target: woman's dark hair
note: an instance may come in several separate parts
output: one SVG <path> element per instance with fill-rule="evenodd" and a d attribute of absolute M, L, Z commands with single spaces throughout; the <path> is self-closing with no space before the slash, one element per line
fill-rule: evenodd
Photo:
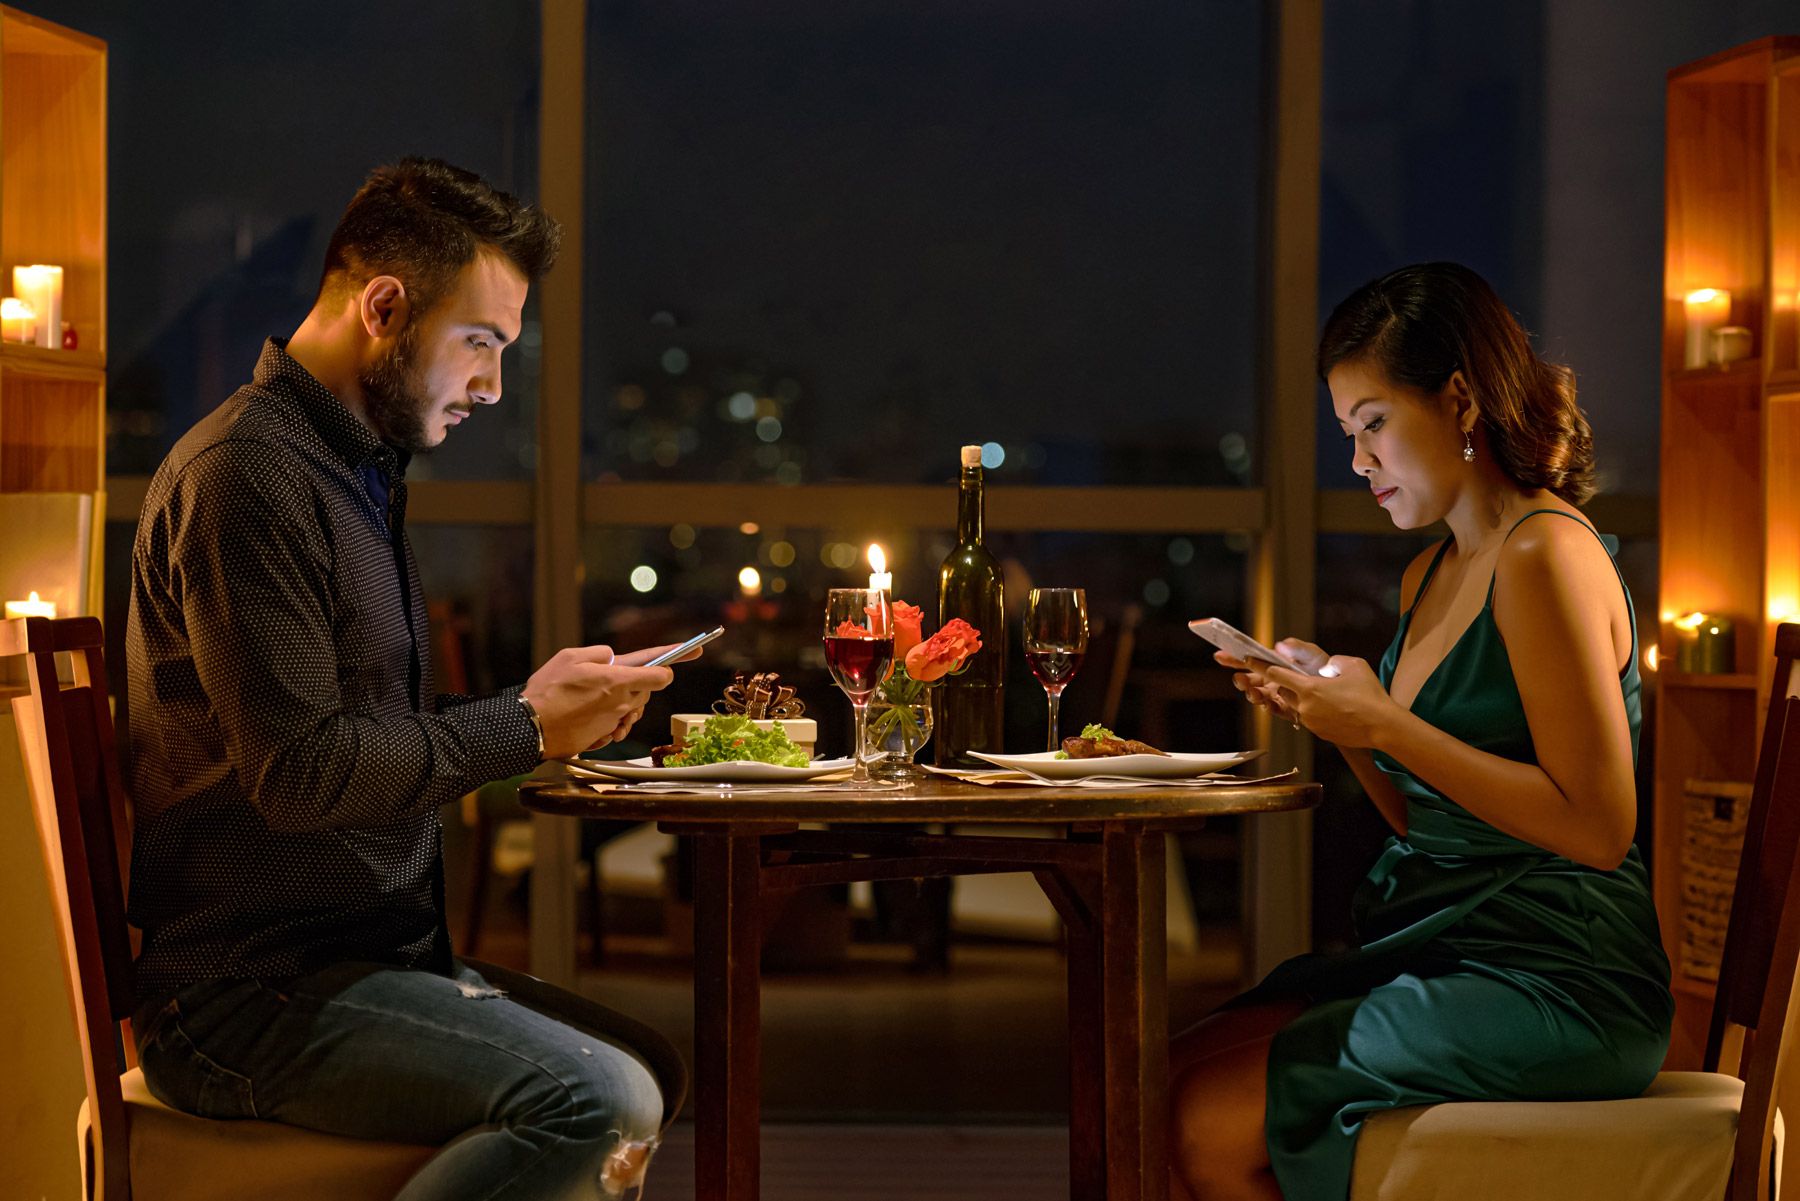
<path fill-rule="evenodd" d="M 500 253 L 532 283 L 551 267 L 560 245 L 561 227 L 540 209 L 495 188 L 475 174 L 437 159 L 410 157 L 374 169 L 348 205 L 328 244 L 320 287 L 321 295 L 335 286 L 358 286 L 379 275 L 390 274 L 404 282 L 415 316 L 427 310 L 483 247 Z"/>
<path fill-rule="evenodd" d="M 1318 372 L 1323 380 L 1340 363 L 1362 359 L 1378 366 L 1392 382 L 1435 396 L 1460 369 L 1479 410 L 1486 440 L 1500 467 L 1523 488 L 1544 488 L 1574 505 L 1584 502 L 1595 489 L 1594 451 L 1588 421 L 1578 406 L 1573 371 L 1539 359 L 1517 319 L 1482 277 L 1461 264 L 1437 262 L 1403 267 L 1359 288 L 1335 308 L 1324 328 L 1318 355 Z"/>

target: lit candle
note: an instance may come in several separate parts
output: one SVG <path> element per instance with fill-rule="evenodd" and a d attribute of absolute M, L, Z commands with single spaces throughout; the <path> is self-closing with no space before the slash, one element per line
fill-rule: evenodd
<path fill-rule="evenodd" d="M 42 617 L 55 618 L 57 614 L 56 604 L 52 601 L 44 601 L 40 599 L 38 591 L 30 591 L 29 599 L 21 601 L 17 600 L 4 602 L 4 615 L 7 620 L 30 617 Z"/>
<path fill-rule="evenodd" d="M 886 570 L 885 552 L 878 544 L 870 544 L 867 553 L 869 562 L 872 569 L 868 584 L 869 590 L 892 593 L 892 574 Z"/>
<path fill-rule="evenodd" d="M 0 301 L 0 339 L 10 343 L 32 343 L 35 339 L 36 311 L 29 302 L 15 297 L 7 297 Z"/>
<path fill-rule="evenodd" d="M 1711 360 L 1712 331 L 1728 323 L 1730 316 L 1731 295 L 1727 290 L 1708 288 L 1691 292 L 1684 298 L 1684 312 L 1686 327 L 1684 366 L 1688 368 L 1705 367 Z"/>
<path fill-rule="evenodd" d="M 38 316 L 36 342 L 39 347 L 60 348 L 61 335 L 63 288 L 63 267 L 52 265 L 35 264 L 27 266 L 15 266 L 13 270 L 13 292 L 32 305 Z"/>
<path fill-rule="evenodd" d="M 758 596 L 762 590 L 762 579 L 761 574 L 755 566 L 747 565 L 738 572 L 738 581 L 743 594 L 747 596 Z"/>

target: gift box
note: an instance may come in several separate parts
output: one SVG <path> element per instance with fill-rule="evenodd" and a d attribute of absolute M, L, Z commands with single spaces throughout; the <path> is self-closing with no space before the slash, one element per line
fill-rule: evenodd
<path fill-rule="evenodd" d="M 766 731 L 779 724 L 790 740 L 799 746 L 809 758 L 813 757 L 818 734 L 816 721 L 810 718 L 796 718 L 755 720 L 754 724 L 760 729 Z M 701 728 L 714 714 L 704 713 L 700 714 L 677 714 L 671 717 L 671 742 L 678 747 L 684 745 L 688 731 Z"/>

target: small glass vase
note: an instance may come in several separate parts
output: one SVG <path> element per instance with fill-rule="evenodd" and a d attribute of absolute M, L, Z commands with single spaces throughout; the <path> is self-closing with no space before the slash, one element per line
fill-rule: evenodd
<path fill-rule="evenodd" d="M 923 695 L 913 702 L 893 703 L 877 698 L 870 701 L 867 717 L 868 756 L 873 760 L 870 770 L 872 778 L 891 782 L 914 783 L 927 778 L 927 773 L 914 762 L 914 758 L 930 739 L 933 727 L 932 706 L 928 695 Z"/>

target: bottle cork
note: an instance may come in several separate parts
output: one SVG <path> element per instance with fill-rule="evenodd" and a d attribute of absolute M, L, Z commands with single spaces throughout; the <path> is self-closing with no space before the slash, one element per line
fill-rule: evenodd
<path fill-rule="evenodd" d="M 965 468 L 975 467 L 981 464 L 982 451 L 980 445 L 966 445 L 961 448 L 960 455 L 961 466 Z"/>

